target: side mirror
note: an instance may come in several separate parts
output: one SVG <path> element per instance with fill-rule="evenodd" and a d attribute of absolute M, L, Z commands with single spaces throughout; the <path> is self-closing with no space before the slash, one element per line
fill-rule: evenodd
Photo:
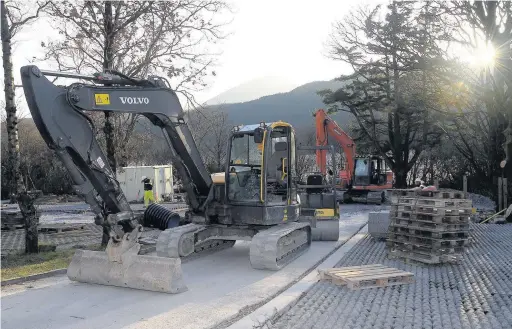
<path fill-rule="evenodd" d="M 259 127 L 254 130 L 254 143 L 255 143 L 259 144 L 263 142 L 264 130 L 263 128 Z"/>

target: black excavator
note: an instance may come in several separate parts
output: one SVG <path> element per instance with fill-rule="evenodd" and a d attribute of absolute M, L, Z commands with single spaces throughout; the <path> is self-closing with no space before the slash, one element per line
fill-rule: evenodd
<path fill-rule="evenodd" d="M 76 252 L 68 269 L 68 278 L 76 281 L 172 293 L 178 293 L 187 289 L 183 281 L 180 258 L 221 244 L 232 245 L 238 240 L 250 240 L 250 261 L 253 268 L 260 269 L 278 270 L 307 250 L 312 240 L 312 226 L 310 222 L 299 220 L 300 203 L 297 199 L 297 180 L 295 176 L 295 133 L 293 127 L 286 122 L 261 123 L 234 127 L 229 138 L 226 168 L 223 174 L 210 175 L 204 164 L 184 118 L 184 113 L 177 96 L 166 79 L 153 76 L 143 79 L 132 78 L 115 71 L 107 71 L 92 76 L 40 70 L 37 66 L 21 67 L 21 76 L 26 100 L 37 128 L 47 144 L 63 162 L 73 180 L 76 193 L 82 196 L 97 215 L 97 224 L 103 225 L 109 233 L 110 239 L 105 252 L 82 250 Z M 142 114 L 161 129 L 169 147 L 169 155 L 186 192 L 189 209 L 179 225 L 164 226 L 156 244 L 157 256 L 139 255 L 140 246 L 139 242 L 145 221 L 143 216 L 132 211 L 95 137 L 95 126 L 85 111 L 93 111 Z M 69 78 L 81 81 L 65 86 L 56 86 L 46 76 Z"/>

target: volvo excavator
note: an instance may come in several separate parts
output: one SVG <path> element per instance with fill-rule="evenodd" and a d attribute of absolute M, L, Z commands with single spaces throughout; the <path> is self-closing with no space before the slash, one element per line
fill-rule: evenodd
<path fill-rule="evenodd" d="M 77 250 L 67 271 L 68 278 L 76 281 L 171 293 L 178 293 L 187 290 L 181 270 L 181 258 L 224 244 L 230 246 L 237 240 L 250 240 L 250 263 L 254 269 L 278 270 L 307 250 L 312 241 L 312 226 L 309 221 L 299 220 L 300 210 L 295 173 L 295 133 L 293 127 L 284 121 L 235 126 L 229 139 L 226 168 L 224 174 L 210 175 L 204 164 L 184 118 L 184 112 L 176 95 L 166 79 L 153 76 L 143 79 L 132 78 L 115 71 L 106 71 L 92 76 L 40 70 L 37 66 L 29 65 L 21 68 L 21 76 L 26 100 L 37 128 L 45 141 L 66 167 L 73 181 L 76 193 L 82 196 L 97 215 L 96 223 L 103 226 L 110 236 L 105 252 Z M 88 111 L 142 114 L 161 129 L 168 145 L 170 158 L 181 179 L 189 208 L 184 218 L 164 225 L 156 243 L 156 256 L 138 254 L 146 215 L 132 211 L 96 138 L 94 124 L 87 114 Z M 66 86 L 57 86 L 47 76 L 70 78 L 80 81 Z M 178 214 L 164 214 L 173 218 Z M 157 222 L 162 218 L 153 218 Z"/>
<path fill-rule="evenodd" d="M 328 145 L 328 135 L 332 138 L 339 144 L 343 151 L 346 159 L 346 168 L 339 171 L 337 190 L 340 201 L 345 202 L 355 201 L 356 202 L 380 204 L 384 202 L 386 197 L 386 190 L 391 189 L 393 181 L 393 173 L 388 168 L 384 160 L 381 156 L 373 155 L 360 156 L 356 155 L 356 146 L 354 140 L 331 118 L 327 114 L 324 109 L 319 109 L 314 113 L 316 128 L 316 142 L 317 146 L 324 146 Z M 325 150 L 318 150 L 316 153 L 317 164 L 321 172 L 325 177 L 327 168 L 327 159 Z"/>

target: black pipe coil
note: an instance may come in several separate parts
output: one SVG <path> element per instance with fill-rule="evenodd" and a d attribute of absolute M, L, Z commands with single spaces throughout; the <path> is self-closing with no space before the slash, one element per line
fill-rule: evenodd
<path fill-rule="evenodd" d="M 163 230 L 179 226 L 180 220 L 179 214 L 160 205 L 156 204 L 150 204 L 147 208 L 144 213 L 144 227 L 154 227 Z"/>

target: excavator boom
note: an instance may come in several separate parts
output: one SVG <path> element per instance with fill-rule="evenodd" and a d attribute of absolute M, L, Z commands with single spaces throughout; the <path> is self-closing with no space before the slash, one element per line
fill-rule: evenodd
<path fill-rule="evenodd" d="M 130 80 L 96 78 L 94 82 L 102 85 L 75 83 L 66 88 L 55 85 L 47 79 L 45 75 L 70 76 L 59 72 L 42 72 L 35 66 L 25 66 L 21 70 L 22 81 L 27 102 L 37 127 L 48 146 L 55 151 L 68 169 L 75 184 L 76 192 L 85 197 L 86 201 L 96 213 L 106 216 L 110 213 L 131 211 L 126 199 L 121 191 L 106 157 L 97 143 L 93 124 L 83 111 L 115 112 L 141 114 L 147 117 L 153 124 L 162 128 L 164 136 L 168 143 L 172 162 L 183 180 L 183 184 L 188 196 L 189 205 L 194 212 L 201 212 L 205 201 L 209 194 L 212 183 L 211 178 L 202 161 L 189 129 L 183 119 L 183 110 L 175 93 L 160 80 Z"/>
<path fill-rule="evenodd" d="M 328 137 L 329 135 L 336 140 L 337 143 L 341 146 L 346 158 L 346 166 L 347 180 L 349 183 L 352 179 L 354 168 L 354 160 L 356 152 L 356 146 L 352 138 L 344 131 L 339 126 L 335 121 L 331 119 L 323 109 L 320 109 L 315 112 L 316 132 L 316 140 L 317 146 L 327 146 L 328 142 Z M 318 150 L 316 154 L 317 163 L 322 174 L 326 176 L 326 158 L 327 150 Z"/>
<path fill-rule="evenodd" d="M 134 215 L 120 187 L 110 166 L 95 137 L 96 132 L 93 122 L 84 111 L 120 112 L 144 115 L 154 124 L 162 128 L 164 137 L 168 143 L 171 160 L 181 177 L 188 196 L 187 200 L 192 211 L 199 214 L 203 214 L 212 186 L 211 178 L 203 163 L 191 134 L 183 118 L 183 110 L 176 95 L 162 79 L 137 80 L 120 74 L 100 74 L 93 77 L 55 72 L 42 72 L 35 66 L 21 67 L 21 76 L 26 99 L 36 126 L 47 144 L 60 158 L 73 179 L 75 191 L 83 196 L 109 233 L 110 239 L 105 252 L 82 250 L 76 252 L 68 269 L 68 278 L 78 281 L 174 293 L 187 290 L 182 279 L 180 258 L 172 258 L 138 255 L 140 247 L 138 241 L 142 232 L 142 219 Z M 67 87 L 56 86 L 45 77 L 49 75 L 92 81 L 96 84 L 74 83 Z"/>

